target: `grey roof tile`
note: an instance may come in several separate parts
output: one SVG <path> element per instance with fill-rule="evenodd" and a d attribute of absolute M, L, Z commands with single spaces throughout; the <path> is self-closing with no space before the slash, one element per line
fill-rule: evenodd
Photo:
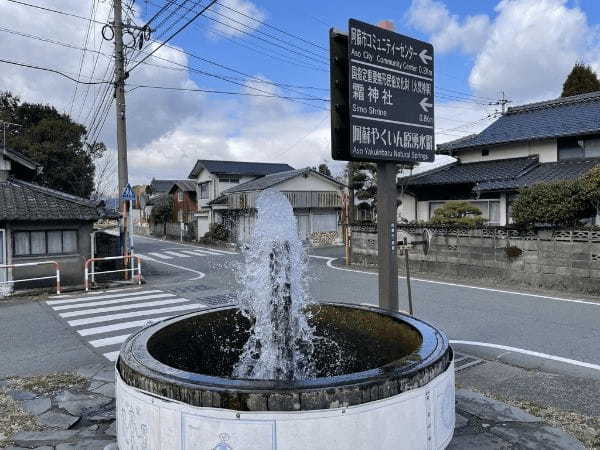
<path fill-rule="evenodd" d="M 294 170 L 294 168 L 287 164 L 277 163 L 253 162 L 232 161 L 210 160 L 198 160 L 187 178 L 196 178 L 203 168 L 214 174 L 243 175 L 250 175 L 261 176 L 284 171 Z"/>
<path fill-rule="evenodd" d="M 539 140 L 565 136 L 575 136 L 600 133 L 600 92 L 585 94 L 509 108 L 506 113 L 480 133 L 438 145 L 438 152 L 443 153 L 452 153 L 470 148 L 534 140 Z"/>
<path fill-rule="evenodd" d="M 305 169 L 290 170 L 269 175 L 235 186 L 224 191 L 223 194 L 228 194 L 238 192 L 242 192 L 263 190 L 298 176 L 303 175 L 308 175 L 312 173 L 322 176 L 335 183 L 341 185 L 338 181 L 332 178 L 308 168 L 303 168 Z"/>
<path fill-rule="evenodd" d="M 0 220 L 18 220 L 31 221 L 54 220 L 97 220 L 102 217 L 101 206 L 98 202 L 81 198 L 34 184 L 14 179 L 10 179 L 0 183 Z"/>

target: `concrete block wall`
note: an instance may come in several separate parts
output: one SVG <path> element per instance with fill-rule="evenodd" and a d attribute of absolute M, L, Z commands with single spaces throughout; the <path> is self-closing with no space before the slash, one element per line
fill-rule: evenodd
<path fill-rule="evenodd" d="M 434 229 L 429 253 L 425 255 L 419 245 L 409 250 L 412 271 L 416 273 L 476 280 L 484 279 L 502 282 L 509 281 L 536 288 L 555 289 L 596 294 L 600 292 L 600 232 L 584 230 L 551 231 L 545 230 L 522 232 L 500 229 L 457 230 Z M 353 228 L 352 238 L 353 261 L 358 264 L 377 265 L 377 237 L 376 228 Z M 422 228 L 399 226 L 399 230 L 412 236 L 412 240 L 421 240 Z M 512 257 L 507 255 L 507 247 L 515 247 L 521 250 L 521 255 Z M 401 272 L 405 261 L 403 256 L 399 261 Z M 400 245 L 399 256 L 402 250 Z"/>

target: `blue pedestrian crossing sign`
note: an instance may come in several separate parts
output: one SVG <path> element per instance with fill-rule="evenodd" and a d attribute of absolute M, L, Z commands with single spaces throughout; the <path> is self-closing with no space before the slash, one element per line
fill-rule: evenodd
<path fill-rule="evenodd" d="M 134 201 L 136 197 L 135 198 L 135 194 L 132 189 L 130 184 L 128 183 L 125 187 L 121 196 L 122 201 L 123 200 L 130 201 Z"/>

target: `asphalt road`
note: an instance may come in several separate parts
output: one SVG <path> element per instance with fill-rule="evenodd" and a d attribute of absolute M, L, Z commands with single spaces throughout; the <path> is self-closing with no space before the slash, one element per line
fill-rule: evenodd
<path fill-rule="evenodd" d="M 4 325 L 0 333 L 0 376 L 72 368 L 99 361 L 118 350 L 120 343 L 132 330 L 125 325 L 162 317 L 167 306 L 180 313 L 186 309 L 228 302 L 237 288 L 236 276 L 240 270 L 241 257 L 238 253 L 141 237 L 136 237 L 135 250 L 143 259 L 143 273 L 147 282 L 140 294 L 124 292 L 122 298 L 118 294 L 96 305 L 90 305 L 88 300 L 73 299 L 73 308 L 69 307 L 70 302 L 7 302 L 0 304 L 0 316 Z M 413 280 L 413 297 L 416 316 L 432 323 L 444 330 L 452 340 L 470 342 L 456 346 L 474 355 L 498 357 L 502 360 L 526 366 L 563 370 L 583 376 L 600 377 L 600 301 L 548 298 L 529 293 L 511 292 L 438 282 Z M 341 248 L 313 250 L 309 261 L 308 280 L 311 293 L 316 300 L 377 304 L 377 274 L 345 270 L 331 266 L 331 259 L 341 256 Z M 399 278 L 400 309 L 408 310 L 405 282 Z M 147 291 L 153 291 L 148 299 L 134 300 Z M 541 358 L 530 352 L 542 352 L 545 356 Z M 104 323 L 94 317 L 106 318 Z M 142 314 L 142 319 L 133 316 Z"/>

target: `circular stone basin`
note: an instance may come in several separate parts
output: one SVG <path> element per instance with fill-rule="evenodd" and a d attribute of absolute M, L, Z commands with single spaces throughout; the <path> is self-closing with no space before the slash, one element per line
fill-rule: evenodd
<path fill-rule="evenodd" d="M 316 378 L 301 380 L 261 380 L 232 378 L 231 374 L 250 333 L 250 322 L 233 306 L 210 309 L 180 316 L 157 323 L 141 330 L 126 340 L 117 363 L 118 448 L 154 448 L 167 449 L 196 448 L 194 442 L 206 442 L 206 449 L 302 449 L 445 448 L 452 436 L 454 425 L 454 376 L 453 353 L 444 334 L 427 323 L 410 316 L 377 308 L 335 303 L 322 303 L 311 307 L 310 322 L 316 329 L 314 359 L 317 370 Z"/>

